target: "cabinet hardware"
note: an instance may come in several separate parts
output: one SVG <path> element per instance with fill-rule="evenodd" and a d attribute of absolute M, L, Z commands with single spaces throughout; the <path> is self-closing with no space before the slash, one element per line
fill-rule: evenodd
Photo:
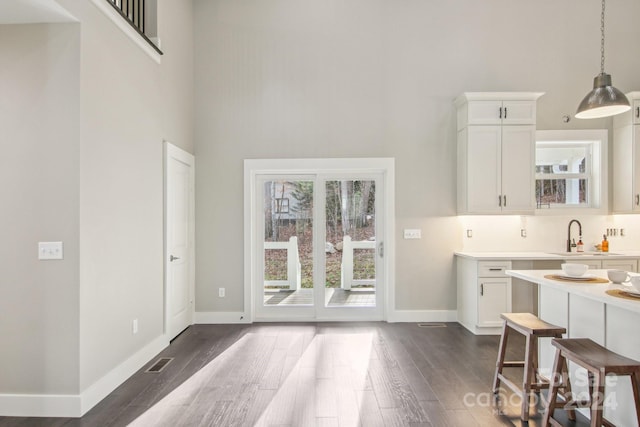
<path fill-rule="evenodd" d="M 505 194 L 503 197 L 503 206 L 506 207 L 507 205 L 507 199 Z"/>
<path fill-rule="evenodd" d="M 637 194 L 635 197 L 636 201 L 636 205 L 640 205 L 640 194 Z"/>
<path fill-rule="evenodd" d="M 499 118 L 502 119 L 502 107 L 500 107 L 499 110 Z"/>
<path fill-rule="evenodd" d="M 480 289 L 480 295 L 483 296 L 484 292 L 484 288 L 483 284 L 481 284 Z"/>
<path fill-rule="evenodd" d="M 504 119 L 507 119 L 507 107 L 504 107 Z"/>
<path fill-rule="evenodd" d="M 499 207 L 502 207 L 502 198 L 500 194 L 498 197 L 499 205 Z"/>
<path fill-rule="evenodd" d="M 384 249 L 383 242 L 381 242 L 379 243 L 378 252 L 380 257 L 383 258 L 384 254 Z"/>
<path fill-rule="evenodd" d="M 640 107 L 636 107 L 636 118 L 640 118 Z"/>
<path fill-rule="evenodd" d="M 489 271 L 502 271 L 502 268 L 489 268 Z"/>

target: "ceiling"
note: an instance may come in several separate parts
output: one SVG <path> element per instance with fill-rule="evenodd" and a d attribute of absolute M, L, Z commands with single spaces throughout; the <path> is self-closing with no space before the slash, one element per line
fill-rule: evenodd
<path fill-rule="evenodd" d="M 0 24 L 49 23 L 72 22 L 78 21 L 54 0 L 0 0 Z"/>

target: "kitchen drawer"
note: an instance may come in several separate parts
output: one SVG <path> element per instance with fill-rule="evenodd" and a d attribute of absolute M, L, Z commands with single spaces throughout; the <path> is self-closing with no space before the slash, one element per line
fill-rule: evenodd
<path fill-rule="evenodd" d="M 478 261 L 478 277 L 507 277 L 504 271 L 511 269 L 512 265 L 511 261 Z"/>

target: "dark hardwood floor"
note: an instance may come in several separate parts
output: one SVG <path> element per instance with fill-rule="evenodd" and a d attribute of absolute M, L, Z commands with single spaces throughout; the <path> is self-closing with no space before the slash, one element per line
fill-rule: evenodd
<path fill-rule="evenodd" d="M 499 406 L 494 405 L 490 391 L 498 344 L 498 336 L 474 336 L 456 323 L 420 327 L 414 323 L 366 323 L 303 323 L 236 325 L 194 325 L 177 338 L 158 356 L 174 358 L 161 373 L 145 373 L 146 366 L 108 396 L 82 418 L 32 418 L 0 417 L 1 427 L 50 426 L 54 427 L 93 426 L 338 426 L 342 427 L 399 426 L 541 426 L 541 415 L 536 413 L 527 425 L 519 420 L 519 403 L 515 396 L 505 390 Z M 524 351 L 524 341 L 511 340 L 509 351 L 514 359 L 520 359 Z M 588 426 L 586 419 L 582 418 L 572 426 Z"/>

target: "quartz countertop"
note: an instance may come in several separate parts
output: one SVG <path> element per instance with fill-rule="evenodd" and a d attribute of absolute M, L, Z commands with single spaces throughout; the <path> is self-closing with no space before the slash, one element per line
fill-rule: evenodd
<path fill-rule="evenodd" d="M 453 253 L 457 256 L 479 260 L 558 260 L 575 259 L 577 263 L 581 259 L 613 259 L 640 258 L 640 251 L 614 251 L 610 253 L 598 252 L 585 252 L 579 255 L 575 253 L 547 252 L 536 251 L 526 252 L 525 251 L 519 252 L 477 252 L 457 251 Z"/>
<path fill-rule="evenodd" d="M 550 287 L 587 298 L 632 311 L 636 313 L 640 313 L 640 299 L 636 300 L 624 299 L 606 294 L 606 290 L 618 288 L 619 289 L 634 289 L 628 285 L 617 285 L 610 282 L 601 284 L 595 283 L 589 283 L 573 282 L 549 279 L 544 277 L 546 275 L 554 275 L 563 274 L 562 270 L 507 270 L 505 273 L 510 276 L 540 285 Z M 587 273 L 602 278 L 607 279 L 607 270 L 590 269 Z M 636 273 L 628 273 L 632 276 L 639 276 L 640 274 Z"/>

